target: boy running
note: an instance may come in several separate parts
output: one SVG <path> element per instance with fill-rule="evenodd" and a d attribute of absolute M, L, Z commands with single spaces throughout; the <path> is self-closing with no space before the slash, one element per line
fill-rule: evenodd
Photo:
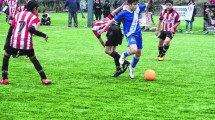
<path fill-rule="evenodd" d="M 126 3 L 126 2 L 123 4 L 118 8 L 111 12 L 112 13 L 108 15 L 108 17 L 101 19 L 103 20 L 97 21 L 95 22 L 93 26 L 92 30 L 94 34 L 99 40 L 101 44 L 101 45 L 105 47 L 105 53 L 113 57 L 116 67 L 116 71 L 114 72 L 113 77 L 117 77 L 121 74 L 125 72 L 130 63 L 127 60 L 122 66 L 122 71 L 121 69 L 119 61 L 120 56 L 116 50 L 116 46 L 117 46 L 122 43 L 122 38 L 123 38 L 120 27 L 119 26 L 115 24 L 111 26 L 106 28 L 104 31 L 108 32 L 107 33 L 106 35 L 107 39 L 105 43 L 101 37 L 101 35 L 97 33 L 99 30 L 103 29 L 108 22 L 113 19 L 113 18 L 123 7 Z"/>
<path fill-rule="evenodd" d="M 120 58 L 119 60 L 120 64 L 123 64 L 126 58 L 127 57 L 134 54 L 133 61 L 132 59 L 132 63 L 129 67 L 130 75 L 129 73 L 130 78 L 134 79 L 134 69 L 136 66 L 139 60 L 141 55 L 141 51 L 143 47 L 142 44 L 142 37 L 141 28 L 139 24 L 139 19 L 140 13 L 146 9 L 146 5 L 145 3 L 141 4 L 138 4 L 138 0 L 127 0 L 127 3 L 128 5 L 125 10 L 123 10 L 115 16 L 113 20 L 109 21 L 108 23 L 102 30 L 98 31 L 99 34 L 103 33 L 105 30 L 107 28 L 116 22 L 118 22 L 116 23 L 122 22 L 124 27 L 124 33 L 126 37 L 128 43 L 129 49 L 128 51 L 122 53 Z"/>
<path fill-rule="evenodd" d="M 166 0 L 165 2 L 166 8 L 160 13 L 160 17 L 158 23 L 155 33 L 156 37 L 157 35 L 159 39 L 158 46 L 158 50 L 159 54 L 158 54 L 157 58 L 159 61 L 163 61 L 164 59 L 164 57 L 170 45 L 170 43 L 173 38 L 176 31 L 177 26 L 180 24 L 180 18 L 178 13 L 176 12 L 178 11 L 173 10 L 173 1 L 171 0 Z M 159 36 L 158 36 L 161 23 L 162 23 L 162 29 Z"/>

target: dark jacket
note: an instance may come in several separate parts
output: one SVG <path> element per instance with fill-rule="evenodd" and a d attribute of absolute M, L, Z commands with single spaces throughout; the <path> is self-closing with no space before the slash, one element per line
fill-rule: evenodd
<path fill-rule="evenodd" d="M 67 6 L 69 6 L 69 10 L 68 11 L 72 13 L 76 12 L 80 9 L 80 5 L 79 0 L 66 0 L 66 2 L 64 6 L 64 8 L 65 10 Z"/>
<path fill-rule="evenodd" d="M 109 2 L 105 2 L 103 6 L 103 15 L 109 15 L 110 14 L 110 10 L 111 4 Z"/>
<path fill-rule="evenodd" d="M 101 15 L 102 13 L 102 3 L 98 3 L 94 2 L 94 7 L 93 5 L 94 11 L 94 13 L 97 15 Z"/>
<path fill-rule="evenodd" d="M 113 5 L 113 6 L 115 9 L 121 6 L 126 0 L 114 0 Z"/>

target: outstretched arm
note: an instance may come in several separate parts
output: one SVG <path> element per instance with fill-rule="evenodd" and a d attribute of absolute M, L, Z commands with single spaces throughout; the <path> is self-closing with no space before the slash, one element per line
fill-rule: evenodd
<path fill-rule="evenodd" d="M 127 5 L 127 2 L 124 2 L 121 6 L 111 12 L 111 15 L 114 16 L 120 11 L 122 10 L 124 5 Z"/>
<path fill-rule="evenodd" d="M 161 23 L 162 23 L 162 20 L 159 20 L 157 26 L 156 30 L 155 31 L 155 35 L 158 36 Z"/>
<path fill-rule="evenodd" d="M 41 32 L 37 30 L 36 30 L 34 26 L 30 26 L 28 30 L 30 33 L 41 37 L 45 38 L 46 42 L 48 38 L 48 36 L 47 35 L 42 32 Z"/>
<path fill-rule="evenodd" d="M 97 33 L 100 35 L 109 27 L 114 23 L 116 22 L 112 19 L 112 20 L 109 21 L 104 28 L 98 31 Z"/>

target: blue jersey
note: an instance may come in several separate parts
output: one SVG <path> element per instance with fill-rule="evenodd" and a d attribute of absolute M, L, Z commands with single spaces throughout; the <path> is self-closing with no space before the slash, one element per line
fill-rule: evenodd
<path fill-rule="evenodd" d="M 124 33 L 126 36 L 127 37 L 131 35 L 136 33 L 140 33 L 141 32 L 141 28 L 139 24 L 139 19 L 140 13 L 146 9 L 146 4 L 144 3 L 142 4 L 138 4 L 138 5 L 135 11 L 131 11 L 127 9 L 123 10 L 114 17 L 114 19 L 116 22 L 120 22 L 122 21 L 124 28 Z"/>

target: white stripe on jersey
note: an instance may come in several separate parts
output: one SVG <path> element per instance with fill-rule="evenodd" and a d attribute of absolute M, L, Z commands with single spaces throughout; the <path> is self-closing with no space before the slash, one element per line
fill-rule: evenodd
<path fill-rule="evenodd" d="M 21 34 L 20 48 L 20 49 L 24 49 L 24 46 L 25 34 Z M 28 22 L 27 21 L 27 20 L 29 17 L 31 13 L 29 12 L 28 12 L 25 17 L 24 21 Z M 25 25 L 23 29 L 23 31 L 26 31 L 26 25 Z M 28 42 L 26 43 L 29 43 L 29 39 L 27 39 Z M 29 44 L 26 45 L 29 46 Z M 24 13 L 23 11 L 22 13 Z M 27 24 L 29 23 L 25 23 Z M 29 34 L 29 32 L 27 33 Z M 28 31 L 28 28 L 27 29 Z M 28 35 L 28 36 L 29 36 L 30 35 Z"/>
<path fill-rule="evenodd" d="M 131 34 L 135 33 L 139 20 L 138 16 L 139 16 L 140 9 L 138 6 L 134 12 L 134 15 L 132 23 L 129 31 L 126 35 L 126 36 L 130 36 Z"/>

